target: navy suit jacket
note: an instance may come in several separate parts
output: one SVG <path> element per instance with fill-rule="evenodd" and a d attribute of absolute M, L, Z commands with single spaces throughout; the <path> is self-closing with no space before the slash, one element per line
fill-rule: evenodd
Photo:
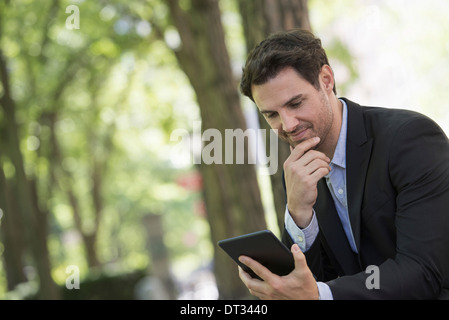
<path fill-rule="evenodd" d="M 413 111 L 375 107 L 364 107 L 345 99 L 348 107 L 348 123 L 346 153 L 347 197 L 349 216 L 358 254 L 351 250 L 324 178 L 318 182 L 318 197 L 314 207 L 319 225 L 319 233 L 311 248 L 305 254 L 308 265 L 318 281 L 324 281 L 330 286 L 334 299 L 432 299 L 449 297 L 449 141 L 439 126 L 427 117 Z M 371 265 L 378 266 L 379 290 L 366 285 L 372 275 L 366 268 Z M 291 247 L 292 241 L 284 229 L 283 242 Z"/>

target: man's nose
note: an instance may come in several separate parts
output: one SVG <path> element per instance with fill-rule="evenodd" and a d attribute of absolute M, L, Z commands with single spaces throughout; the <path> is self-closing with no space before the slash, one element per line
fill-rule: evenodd
<path fill-rule="evenodd" d="M 280 112 L 280 115 L 282 126 L 283 131 L 288 132 L 292 132 L 297 126 L 299 121 L 298 121 L 292 113 L 291 111 L 287 110 L 282 110 L 284 111 Z"/>

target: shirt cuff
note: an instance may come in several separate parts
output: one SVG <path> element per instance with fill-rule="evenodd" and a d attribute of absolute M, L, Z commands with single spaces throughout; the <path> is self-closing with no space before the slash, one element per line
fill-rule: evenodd
<path fill-rule="evenodd" d="M 318 234 L 319 230 L 318 223 L 316 218 L 315 211 L 313 211 L 313 215 L 311 221 L 307 227 L 303 229 L 299 228 L 293 220 L 288 210 L 288 208 L 286 205 L 285 218 L 285 225 L 286 229 L 293 241 L 293 242 L 297 244 L 303 252 L 305 252 L 310 249 Z"/>
<path fill-rule="evenodd" d="M 319 299 L 322 300 L 333 300 L 333 296 L 330 288 L 326 283 L 322 282 L 317 282 L 317 285 L 319 293 Z"/>

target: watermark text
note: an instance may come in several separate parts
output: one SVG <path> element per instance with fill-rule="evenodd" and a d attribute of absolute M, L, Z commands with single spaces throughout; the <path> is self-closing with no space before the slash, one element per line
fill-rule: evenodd
<path fill-rule="evenodd" d="M 191 159 L 191 164 L 199 164 L 203 163 L 208 165 L 215 164 L 251 164 L 267 166 L 269 175 L 275 174 L 278 169 L 278 138 L 276 130 L 254 129 L 228 129 L 220 130 L 212 128 L 207 129 L 201 132 L 201 121 L 195 121 L 193 125 L 193 134 L 191 134 L 185 129 L 176 129 L 171 133 L 170 140 L 181 146 L 187 147 L 190 151 Z"/>
<path fill-rule="evenodd" d="M 66 273 L 71 275 L 67 276 L 66 283 L 66 288 L 70 290 L 75 289 L 80 289 L 80 271 L 78 266 L 74 265 L 68 265 L 66 269 Z"/>
<path fill-rule="evenodd" d="M 75 5 L 69 5 L 68 7 L 67 5 L 65 12 L 70 15 L 66 18 L 65 25 L 67 29 L 71 30 L 76 29 L 80 29 L 80 14 L 79 7 Z"/>

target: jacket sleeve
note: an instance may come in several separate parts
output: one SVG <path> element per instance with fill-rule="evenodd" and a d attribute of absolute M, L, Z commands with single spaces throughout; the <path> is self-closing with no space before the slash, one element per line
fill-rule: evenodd
<path fill-rule="evenodd" d="M 325 241 L 321 239 L 319 233 L 316 239 L 310 248 L 310 249 L 304 252 L 308 266 L 317 281 L 325 282 L 329 280 L 334 279 L 339 275 L 332 266 L 325 252 L 322 248 L 322 241 Z M 294 243 L 285 227 L 282 236 L 282 241 L 287 247 L 291 247 Z"/>

